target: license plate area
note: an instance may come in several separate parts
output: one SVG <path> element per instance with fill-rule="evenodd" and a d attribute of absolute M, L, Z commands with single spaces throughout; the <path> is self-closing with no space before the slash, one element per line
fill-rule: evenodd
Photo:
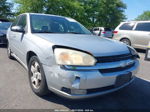
<path fill-rule="evenodd" d="M 126 74 L 122 74 L 118 76 L 117 76 L 115 84 L 115 87 L 119 87 L 130 81 L 132 78 L 132 73 L 130 72 Z"/>

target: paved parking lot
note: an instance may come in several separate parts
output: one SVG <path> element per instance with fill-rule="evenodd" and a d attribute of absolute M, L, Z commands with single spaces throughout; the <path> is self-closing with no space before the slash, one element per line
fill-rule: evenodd
<path fill-rule="evenodd" d="M 31 91 L 28 80 L 28 75 L 26 70 L 15 60 L 9 60 L 7 57 L 6 48 L 1 46 L 0 49 L 0 109 L 143 109 L 150 110 L 150 62 L 146 61 L 144 61 L 144 53 L 140 52 L 141 60 L 140 58 L 141 67 L 140 65 L 140 70 L 135 80 L 131 85 L 111 94 L 106 95 L 90 99 L 73 101 L 64 99 L 52 94 L 43 98 L 41 98 L 37 96 Z"/>

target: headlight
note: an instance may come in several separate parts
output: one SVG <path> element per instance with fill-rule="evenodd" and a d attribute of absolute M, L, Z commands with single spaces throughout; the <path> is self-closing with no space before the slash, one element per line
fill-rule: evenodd
<path fill-rule="evenodd" d="M 130 50 L 131 55 L 137 58 L 141 58 L 140 57 L 137 52 L 133 47 L 129 46 L 128 45 L 129 52 Z"/>
<path fill-rule="evenodd" d="M 69 65 L 84 66 L 91 66 L 95 65 L 96 61 L 96 59 L 92 56 L 89 54 L 82 52 L 74 50 L 61 48 L 56 48 L 54 51 L 54 53 L 57 64 L 64 65 Z"/>

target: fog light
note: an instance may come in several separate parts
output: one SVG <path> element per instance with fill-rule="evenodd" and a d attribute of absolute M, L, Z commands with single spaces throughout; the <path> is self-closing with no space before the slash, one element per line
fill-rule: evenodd
<path fill-rule="evenodd" d="M 68 88 L 62 87 L 61 89 L 62 91 L 67 93 L 70 94 L 71 94 L 71 90 Z"/>
<path fill-rule="evenodd" d="M 71 94 L 78 94 L 76 95 L 86 94 L 88 92 L 85 90 L 75 89 L 71 89 Z"/>

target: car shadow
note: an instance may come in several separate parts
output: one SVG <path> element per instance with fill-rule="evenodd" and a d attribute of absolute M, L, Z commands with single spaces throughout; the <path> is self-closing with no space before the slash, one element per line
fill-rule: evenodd
<path fill-rule="evenodd" d="M 63 105 L 71 110 L 74 109 L 84 109 L 101 110 L 114 110 L 123 109 L 128 110 L 132 109 L 137 110 L 142 109 L 149 110 L 150 112 L 150 82 L 147 81 L 139 78 L 136 78 L 133 83 L 126 87 L 116 92 L 101 96 L 93 98 L 81 100 L 71 100 L 65 99 L 55 95 L 56 94 L 52 94 L 48 96 L 43 97 L 41 98 L 50 102 L 52 102 Z"/>
<path fill-rule="evenodd" d="M 7 45 L 0 45 L 0 48 L 7 48 Z"/>
<path fill-rule="evenodd" d="M 145 55 L 146 51 L 147 50 L 140 49 L 136 49 L 136 51 L 140 53 L 144 53 Z"/>

